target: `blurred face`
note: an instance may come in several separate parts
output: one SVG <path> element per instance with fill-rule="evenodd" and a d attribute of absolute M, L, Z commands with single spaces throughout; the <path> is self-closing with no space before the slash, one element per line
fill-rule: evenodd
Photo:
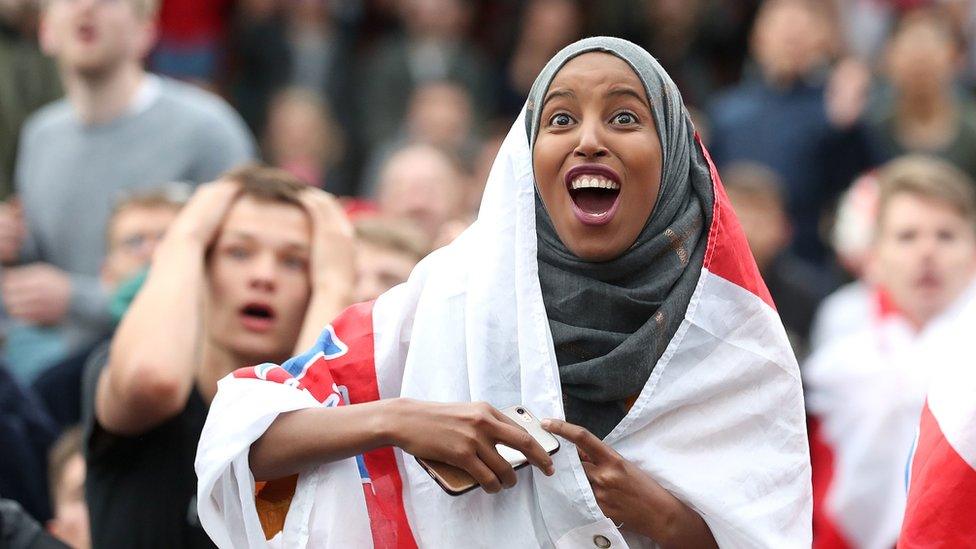
<path fill-rule="evenodd" d="M 797 2 L 786 2 L 767 9 L 757 21 L 753 38 L 754 55 L 768 77 L 779 80 L 790 80 L 804 74 L 821 61 L 826 54 L 829 32 L 825 21 L 806 7 Z"/>
<path fill-rule="evenodd" d="M 46 53 L 57 58 L 63 68 L 90 77 L 98 77 L 110 73 L 117 67 L 126 63 L 139 63 L 148 51 L 154 39 L 154 23 L 138 15 L 131 0 L 51 0 L 42 18 L 41 43 Z"/>
<path fill-rule="evenodd" d="M 245 195 L 237 200 L 228 213 L 210 253 L 208 265 L 207 331 L 212 343 L 251 363 L 282 360 L 291 356 L 302 324 L 310 293 L 309 266 L 311 227 L 305 212 L 299 206 L 258 200 Z"/>
<path fill-rule="evenodd" d="M 112 288 L 126 279 L 135 275 L 149 264 L 156 246 L 178 213 L 176 208 L 167 206 L 151 207 L 132 206 L 121 209 L 114 217 L 109 233 L 109 248 L 102 268 L 102 281 Z"/>
<path fill-rule="evenodd" d="M 384 215 L 394 219 L 405 219 L 414 223 L 424 231 L 430 239 L 434 239 L 445 222 L 457 215 L 461 182 L 460 176 L 450 163 L 439 153 L 433 150 L 421 149 L 412 149 L 400 153 L 392 158 L 384 171 L 379 196 L 379 208 Z"/>
<path fill-rule="evenodd" d="M 275 162 L 284 163 L 294 159 L 306 160 L 311 159 L 319 160 L 326 145 L 327 133 L 321 110 L 317 106 L 304 101 L 287 99 L 273 104 L 268 116 L 267 143 Z"/>
<path fill-rule="evenodd" d="M 84 487 L 86 472 L 86 466 L 83 456 L 76 454 L 67 461 L 61 477 L 61 482 L 56 491 L 53 511 L 54 517 L 50 523 L 49 528 L 53 535 L 75 549 L 88 549 L 90 545 L 89 517 L 88 510 L 84 495 Z"/>
<path fill-rule="evenodd" d="M 951 39 L 934 25 L 919 22 L 907 26 L 894 37 L 888 48 L 887 55 L 887 65 L 889 78 L 900 92 L 911 95 L 935 92 L 943 90 L 950 86 L 955 73 L 956 51 Z"/>
<path fill-rule="evenodd" d="M 354 301 L 359 302 L 373 300 L 381 294 L 396 285 L 406 281 L 417 262 L 411 255 L 372 244 L 360 240 L 356 247 L 356 286 L 354 292 Z"/>
<path fill-rule="evenodd" d="M 450 149 L 460 147 L 468 136 L 471 124 L 471 108 L 469 99 L 465 91 L 456 85 L 439 83 L 425 86 L 417 91 L 412 101 L 408 115 L 410 133 L 417 140 Z"/>
<path fill-rule="evenodd" d="M 556 75 L 545 97 L 541 110 L 540 130 L 533 149 L 533 168 L 540 194 L 559 237 L 569 250 L 582 259 L 589 261 L 606 261 L 620 256 L 632 245 L 647 222 L 655 203 L 660 185 L 662 158 L 661 147 L 643 84 L 624 60 L 606 53 L 587 53 L 570 60 Z"/>
<path fill-rule="evenodd" d="M 789 229 L 787 220 L 782 208 L 775 199 L 757 196 L 747 193 L 738 192 L 733 188 L 729 188 L 728 195 L 760 270 L 766 268 L 783 248 L 787 245 L 789 238 Z"/>
<path fill-rule="evenodd" d="M 943 311 L 960 295 L 976 274 L 976 237 L 971 221 L 965 219 L 949 205 L 908 193 L 892 196 L 883 213 L 875 245 L 872 269 L 878 281 L 890 294 L 896 304 L 916 325 L 921 326 Z"/>
<path fill-rule="evenodd" d="M 402 10 L 404 21 L 409 32 L 418 37 L 428 37 L 445 39 L 456 38 L 461 34 L 465 23 L 466 14 L 461 0 L 409 0 L 398 3 Z"/>

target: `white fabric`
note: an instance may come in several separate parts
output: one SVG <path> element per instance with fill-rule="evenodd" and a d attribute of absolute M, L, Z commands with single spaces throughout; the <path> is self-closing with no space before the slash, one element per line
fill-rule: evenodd
<path fill-rule="evenodd" d="M 777 314 L 756 296 L 704 269 L 686 317 L 629 414 L 606 440 L 703 516 L 721 547 L 801 547 L 810 545 L 811 496 L 808 451 L 798 370 Z M 434 401 L 488 401 L 497 408 L 522 403 L 538 417 L 563 417 L 558 372 L 537 274 L 533 181 L 530 156 L 521 116 L 505 141 L 490 174 L 478 221 L 453 243 L 420 262 L 408 282 L 379 297 L 373 309 L 375 359 L 381 398 L 401 396 Z M 618 531 L 599 509 L 574 448 L 566 441 L 554 458 L 557 474 L 548 478 L 528 468 L 518 471 L 519 485 L 496 496 L 477 491 L 458 497 L 447 496 L 410 457 L 396 449 L 406 511 L 415 538 L 421 547 L 595 547 L 595 536 L 604 536 L 614 548 L 655 546 L 649 539 Z M 268 388 L 268 399 L 260 395 L 259 381 L 223 380 L 201 440 L 197 463 L 201 521 L 221 547 L 263 547 L 253 527 L 257 519 L 248 489 L 253 483 L 246 462 L 249 445 L 264 431 L 278 412 L 319 405 L 309 398 L 276 397 L 285 387 Z M 366 508 L 343 474 L 359 482 L 345 461 L 318 467 L 314 473 L 303 475 L 283 533 L 286 547 L 346 548 L 372 546 L 363 518 Z"/>

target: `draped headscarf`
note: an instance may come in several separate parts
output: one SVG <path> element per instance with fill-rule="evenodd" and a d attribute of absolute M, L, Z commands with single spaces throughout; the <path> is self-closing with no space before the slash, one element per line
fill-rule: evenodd
<path fill-rule="evenodd" d="M 536 186 L 536 223 L 540 282 L 558 363 L 567 420 L 584 426 L 601 438 L 607 436 L 626 414 L 628 400 L 639 394 L 684 316 L 701 271 L 707 241 L 702 230 L 709 225 L 712 206 L 712 183 L 707 163 L 696 141 L 693 127 L 676 85 L 656 60 L 643 48 L 619 38 L 593 37 L 571 44 L 551 59 L 534 83 L 529 96 L 525 121 L 530 148 L 534 148 L 539 129 L 543 99 L 558 71 L 570 60 L 587 52 L 604 52 L 620 58 L 630 66 L 644 85 L 662 149 L 661 183 L 652 213 L 633 245 L 619 257 L 605 262 L 587 262 L 574 255 L 558 236 Z"/>

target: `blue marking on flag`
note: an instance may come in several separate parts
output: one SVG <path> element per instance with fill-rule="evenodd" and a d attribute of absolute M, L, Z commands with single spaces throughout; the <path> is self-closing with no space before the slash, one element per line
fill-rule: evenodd
<path fill-rule="evenodd" d="M 357 465 L 358 467 L 361 479 L 361 482 L 364 486 L 369 485 L 371 491 L 375 494 L 375 489 L 372 484 L 372 482 L 365 464 L 364 458 L 362 454 L 356 456 Z"/>
<path fill-rule="evenodd" d="M 348 352 L 348 346 L 338 338 L 332 326 L 328 325 L 323 331 L 313 348 L 306 352 L 290 359 L 280 366 L 297 379 L 301 379 L 320 354 L 327 360 L 335 359 L 344 355 Z"/>

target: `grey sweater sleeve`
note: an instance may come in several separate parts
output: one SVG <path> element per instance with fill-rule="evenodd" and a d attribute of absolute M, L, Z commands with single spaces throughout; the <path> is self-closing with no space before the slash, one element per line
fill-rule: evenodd
<path fill-rule="evenodd" d="M 253 137 L 241 117 L 228 106 L 219 104 L 210 114 L 208 123 L 201 126 L 195 134 L 194 144 L 196 156 L 189 179 L 197 183 L 201 183 L 214 180 L 222 173 L 256 158 L 256 147 Z"/>
<path fill-rule="evenodd" d="M 96 326 L 109 326 L 112 321 L 109 305 L 109 294 L 102 284 L 98 277 L 75 273 L 69 273 L 72 284 L 71 298 L 69 306 L 69 315 L 77 319 Z"/>

